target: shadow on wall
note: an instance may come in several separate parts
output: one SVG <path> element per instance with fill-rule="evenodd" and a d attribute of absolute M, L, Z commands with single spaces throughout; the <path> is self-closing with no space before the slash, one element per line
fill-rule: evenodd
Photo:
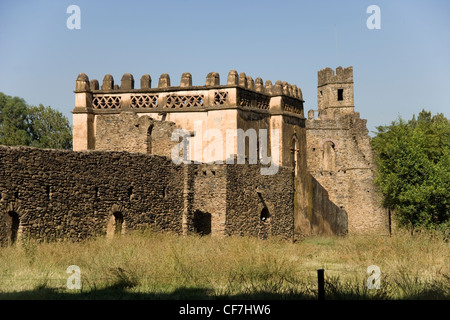
<path fill-rule="evenodd" d="M 348 215 L 345 209 L 338 206 L 330 199 L 327 190 L 309 173 L 304 176 L 304 184 L 297 190 L 295 202 L 297 206 L 295 225 L 296 231 L 295 238 L 300 239 L 310 236 L 319 235 L 338 235 L 342 236 L 348 234 Z"/>

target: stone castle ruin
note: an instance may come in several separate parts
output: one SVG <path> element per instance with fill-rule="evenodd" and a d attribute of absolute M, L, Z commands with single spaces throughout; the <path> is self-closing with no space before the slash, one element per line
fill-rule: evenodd
<path fill-rule="evenodd" d="M 352 67 L 327 69 L 318 71 L 318 110 L 310 110 L 306 120 L 301 89 L 286 82 L 271 82 L 230 71 L 225 84 L 220 84 L 219 73 L 207 74 L 205 86 L 193 86 L 191 74 L 183 73 L 179 86 L 172 86 L 169 74 L 160 75 L 157 87 L 152 87 L 151 75 L 142 75 L 139 90 L 131 74 L 124 74 L 119 87 L 110 74 L 105 76 L 101 85 L 82 73 L 77 77 L 73 115 L 73 151 L 40 149 L 28 147 L 0 147 L 0 240 L 2 244 L 12 243 L 24 237 L 46 240 L 69 239 L 75 241 L 101 235 L 112 237 L 129 231 L 152 227 L 181 234 L 196 233 L 215 236 L 236 235 L 265 238 L 275 236 L 290 239 L 298 239 L 312 235 L 334 235 L 376 233 L 386 235 L 389 231 L 389 217 L 381 206 L 373 185 L 374 160 L 365 121 L 354 111 Z M 269 167 L 276 168 L 267 174 L 262 173 Z"/>

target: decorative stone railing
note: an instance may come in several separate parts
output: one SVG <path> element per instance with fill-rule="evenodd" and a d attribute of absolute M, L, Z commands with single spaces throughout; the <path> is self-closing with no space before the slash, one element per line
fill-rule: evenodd
<path fill-rule="evenodd" d="M 303 99 L 301 89 L 286 82 L 277 81 L 274 85 L 268 79 L 263 86 L 263 80 L 258 77 L 255 81 L 244 73 L 238 74 L 234 69 L 228 73 L 227 85 L 220 85 L 219 73 L 212 72 L 207 75 L 205 86 L 193 86 L 191 73 L 183 73 L 179 86 L 171 86 L 169 74 L 161 74 L 157 88 L 151 88 L 151 77 L 147 74 L 142 76 L 140 80 L 140 89 L 134 89 L 134 77 L 128 73 L 124 74 L 121 80 L 121 85 L 114 84 L 114 78 L 107 73 L 100 88 L 98 80 L 91 80 L 82 72 L 78 77 L 76 83 L 76 103 L 74 113 L 90 112 L 95 113 L 114 113 L 130 109 L 137 112 L 180 112 L 210 109 L 237 108 L 272 113 L 288 113 L 303 117 Z"/>

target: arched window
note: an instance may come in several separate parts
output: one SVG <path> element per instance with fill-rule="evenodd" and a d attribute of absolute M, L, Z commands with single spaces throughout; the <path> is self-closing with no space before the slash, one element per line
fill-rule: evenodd
<path fill-rule="evenodd" d="M 265 205 L 264 207 L 261 211 L 260 216 L 260 221 L 259 234 L 258 236 L 262 239 L 267 239 L 270 233 L 271 226 L 270 221 L 271 215 L 267 207 Z"/>
<path fill-rule="evenodd" d="M 263 222 L 269 222 L 269 220 L 271 216 L 269 211 L 267 207 L 264 207 L 261 212 L 260 217 L 260 221 Z"/>
<path fill-rule="evenodd" d="M 15 212 L 13 211 L 9 211 L 8 214 L 11 220 L 10 221 L 11 228 L 10 229 L 10 238 L 11 244 L 13 244 L 17 241 L 18 237 L 20 223 L 20 219 L 19 215 Z"/>
<path fill-rule="evenodd" d="M 322 170 L 325 171 L 334 171 L 335 169 L 335 144 L 331 141 L 327 141 L 323 144 L 322 165 Z"/>

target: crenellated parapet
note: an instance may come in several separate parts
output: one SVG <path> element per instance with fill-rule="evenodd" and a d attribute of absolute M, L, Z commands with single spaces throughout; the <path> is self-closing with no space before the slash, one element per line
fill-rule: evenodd
<path fill-rule="evenodd" d="M 340 83 L 338 84 L 349 83 L 353 83 L 353 67 L 349 67 L 345 68 L 337 67 L 336 74 L 333 69 L 328 67 L 318 71 L 318 87 L 328 84 L 333 84 Z"/>
<path fill-rule="evenodd" d="M 274 84 L 269 80 L 265 82 L 259 77 L 254 79 L 243 72 L 239 74 L 236 70 L 232 70 L 228 73 L 226 84 L 221 85 L 219 72 L 211 72 L 206 77 L 205 86 L 192 86 L 192 74 L 183 72 L 179 86 L 173 86 L 169 75 L 165 73 L 160 76 L 156 87 L 152 87 L 152 77 L 148 74 L 144 74 L 140 80 L 140 88 L 135 88 L 135 81 L 133 75 L 129 73 L 123 75 L 119 85 L 115 84 L 113 76 L 109 74 L 105 75 L 101 85 L 97 79 L 90 80 L 86 74 L 82 73 L 77 78 L 75 91 L 76 95 L 76 103 L 73 113 L 116 113 L 128 110 L 136 112 L 185 112 L 235 108 L 271 113 L 286 113 L 303 118 L 303 99 L 301 89 L 295 85 L 279 81 Z"/>

